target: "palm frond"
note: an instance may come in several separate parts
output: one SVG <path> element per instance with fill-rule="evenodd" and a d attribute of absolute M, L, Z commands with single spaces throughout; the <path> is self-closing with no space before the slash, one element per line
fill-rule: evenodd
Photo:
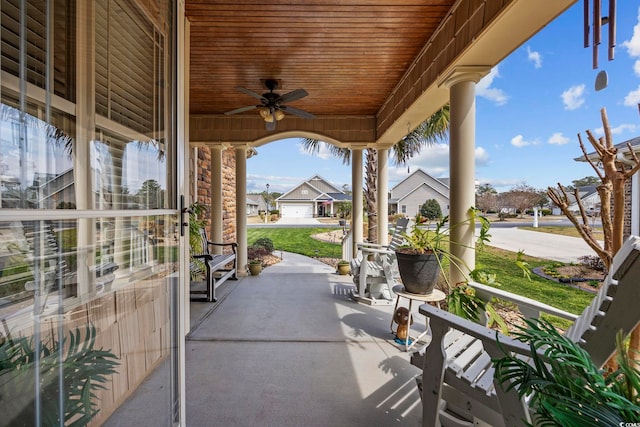
<path fill-rule="evenodd" d="M 340 159 L 344 164 L 348 165 L 350 162 L 350 158 L 351 150 L 347 148 L 342 148 L 316 139 L 310 138 L 302 138 L 302 142 L 305 150 L 311 154 L 319 154 L 321 147 L 326 147 L 329 151 L 333 157 Z"/>
<path fill-rule="evenodd" d="M 40 392 L 40 412 L 43 417 L 43 425 L 61 425 L 61 420 L 68 426 L 85 426 L 98 412 L 95 390 L 105 389 L 104 384 L 108 382 L 119 364 L 118 357 L 109 351 L 95 348 L 96 328 L 88 323 L 83 333 L 77 328 L 59 341 L 53 340 L 48 346 L 41 342 L 36 346 L 33 339 L 22 337 L 15 339 L 9 338 L 0 343 L 0 356 L 3 360 L 0 364 L 0 395 L 27 397 L 32 396 L 37 385 Z M 3 416 L 9 424 L 28 425 L 34 418 L 35 402 L 26 402 L 21 399 L 2 399 L 3 409 Z M 60 414 L 58 396 L 64 396 L 64 414 Z M 39 351 L 39 365 L 35 363 L 35 356 Z M 59 378 L 62 371 L 63 377 Z"/>
<path fill-rule="evenodd" d="M 525 321 L 527 327 L 522 327 L 513 335 L 520 341 L 529 343 L 531 351 L 531 361 L 526 361 L 504 350 L 504 357 L 493 360 L 495 368 L 495 377 L 505 390 L 516 389 L 520 397 L 531 396 L 530 404 L 535 413 L 535 425 L 590 426 L 600 426 L 619 425 L 623 422 L 640 422 L 640 407 L 636 398 L 630 399 L 623 391 L 627 384 L 640 384 L 640 373 L 627 361 L 620 359 L 624 368 L 613 374 L 607 376 L 594 365 L 588 353 L 571 340 L 559 334 L 551 324 L 543 320 L 534 319 Z M 618 354 L 625 352 L 620 338 L 618 343 Z"/>
<path fill-rule="evenodd" d="M 425 121 L 421 123 L 393 146 L 391 156 L 393 163 L 400 166 L 407 164 L 408 160 L 420 153 L 423 147 L 430 146 L 438 142 L 446 139 L 448 135 L 450 120 L 449 104 L 446 104 Z"/>

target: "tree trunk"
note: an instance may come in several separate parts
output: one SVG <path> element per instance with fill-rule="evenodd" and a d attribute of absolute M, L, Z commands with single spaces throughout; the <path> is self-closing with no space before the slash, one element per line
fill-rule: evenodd
<path fill-rule="evenodd" d="M 589 225 L 586 211 L 579 198 L 577 188 L 574 192 L 578 205 L 581 221 L 568 208 L 569 203 L 568 196 L 562 185 L 558 184 L 559 190 L 549 188 L 547 193 L 551 199 L 562 211 L 573 224 L 587 243 L 599 256 L 609 271 L 614 256 L 622 246 L 623 242 L 624 213 L 625 209 L 625 184 L 636 173 L 640 170 L 640 162 L 631 146 L 628 146 L 630 159 L 619 158 L 614 142 L 606 111 L 603 107 L 601 114 L 605 137 L 597 138 L 587 129 L 586 134 L 598 157 L 597 162 L 589 158 L 581 137 L 578 133 L 578 138 L 584 157 L 601 180 L 601 184 L 597 188 L 601 204 L 601 218 L 604 237 L 604 246 L 600 245 L 595 238 Z M 640 357 L 640 326 L 631 332 L 629 351 L 629 358 L 636 359 Z M 605 368 L 610 372 L 617 368 L 614 357 L 607 362 Z"/>
<path fill-rule="evenodd" d="M 377 154 L 375 149 L 370 148 L 366 150 L 365 167 L 365 184 L 364 195 L 367 207 L 368 228 L 367 233 L 367 240 L 371 243 L 378 243 L 377 228 L 377 177 L 378 173 Z"/>

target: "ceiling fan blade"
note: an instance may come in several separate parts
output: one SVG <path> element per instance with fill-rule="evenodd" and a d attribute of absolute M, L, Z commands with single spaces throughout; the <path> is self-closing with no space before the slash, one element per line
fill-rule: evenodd
<path fill-rule="evenodd" d="M 307 119 L 315 119 L 315 115 L 312 114 L 308 112 L 294 107 L 288 106 L 281 106 L 280 109 L 286 112 L 299 117 Z"/>
<path fill-rule="evenodd" d="M 295 90 L 290 92 L 282 95 L 278 98 L 277 102 L 280 103 L 285 103 L 294 101 L 302 98 L 307 96 L 308 94 L 306 90 L 302 89 L 297 89 Z"/>
<path fill-rule="evenodd" d="M 231 115 L 241 113 L 243 112 L 252 110 L 259 107 L 260 106 L 252 105 L 254 106 L 249 106 L 243 107 L 230 111 L 223 113 L 226 115 Z"/>
<path fill-rule="evenodd" d="M 236 89 L 263 102 L 269 102 L 266 98 L 261 95 L 257 93 L 242 87 L 238 86 L 237 85 Z"/>

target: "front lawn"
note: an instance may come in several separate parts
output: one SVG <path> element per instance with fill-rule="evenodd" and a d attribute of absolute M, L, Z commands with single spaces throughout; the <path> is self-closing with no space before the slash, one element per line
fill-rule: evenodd
<path fill-rule="evenodd" d="M 543 278 L 532 273 L 530 274 L 531 280 L 524 277 L 522 271 L 515 265 L 516 253 L 488 246 L 484 250 L 477 253 L 476 258 L 476 267 L 498 274 L 496 279 L 501 285 L 501 289 L 536 300 L 575 314 L 580 314 L 584 308 L 591 302 L 594 294 L 583 291 Z M 524 260 L 528 263 L 530 269 L 541 266 L 548 265 L 551 261 L 528 256 L 524 256 Z"/>
<path fill-rule="evenodd" d="M 276 251 L 280 250 L 304 255 L 309 257 L 318 258 L 340 258 L 342 252 L 341 245 L 337 244 L 319 241 L 310 237 L 313 235 L 328 232 L 336 229 L 334 228 L 251 228 L 247 229 L 248 243 L 250 247 L 257 239 L 265 237 L 269 238 L 273 241 Z"/>

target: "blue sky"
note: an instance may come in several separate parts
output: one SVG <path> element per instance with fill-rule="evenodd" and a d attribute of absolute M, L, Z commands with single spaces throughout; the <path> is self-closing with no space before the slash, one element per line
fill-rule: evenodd
<path fill-rule="evenodd" d="M 581 155 L 577 134 L 581 134 L 588 151 L 593 151 L 584 131 L 591 130 L 598 136 L 603 135 L 600 108 L 606 108 L 615 143 L 619 143 L 640 135 L 640 116 L 638 108 L 640 101 L 640 1 L 617 1 L 617 39 L 614 61 L 608 61 L 606 56 L 607 26 L 603 26 L 603 42 L 599 50 L 599 69 L 592 69 L 592 49 L 583 47 L 582 1 L 577 3 L 500 63 L 476 87 L 476 178 L 481 184 L 490 183 L 501 193 L 523 182 L 540 190 L 561 183 L 569 186 L 573 180 L 596 175 L 589 165 L 572 160 Z M 271 143 L 258 148 L 258 154 L 247 161 L 249 192 L 265 190 L 265 184 L 270 183 L 270 191 L 283 192 L 317 173 L 339 187 L 351 183 L 350 167 L 333 158 L 325 152 L 313 156 L 305 152 L 296 138 Z M 406 177 L 408 172 L 420 168 L 435 177 L 448 177 L 448 145 L 444 143 L 422 149 L 422 153 L 411 160 L 408 167 L 389 166 L 390 187 Z M 603 69 L 608 75 L 608 87 L 596 92 L 594 85 L 596 74 Z M 608 7 L 608 2 L 603 2 L 603 11 Z"/>

